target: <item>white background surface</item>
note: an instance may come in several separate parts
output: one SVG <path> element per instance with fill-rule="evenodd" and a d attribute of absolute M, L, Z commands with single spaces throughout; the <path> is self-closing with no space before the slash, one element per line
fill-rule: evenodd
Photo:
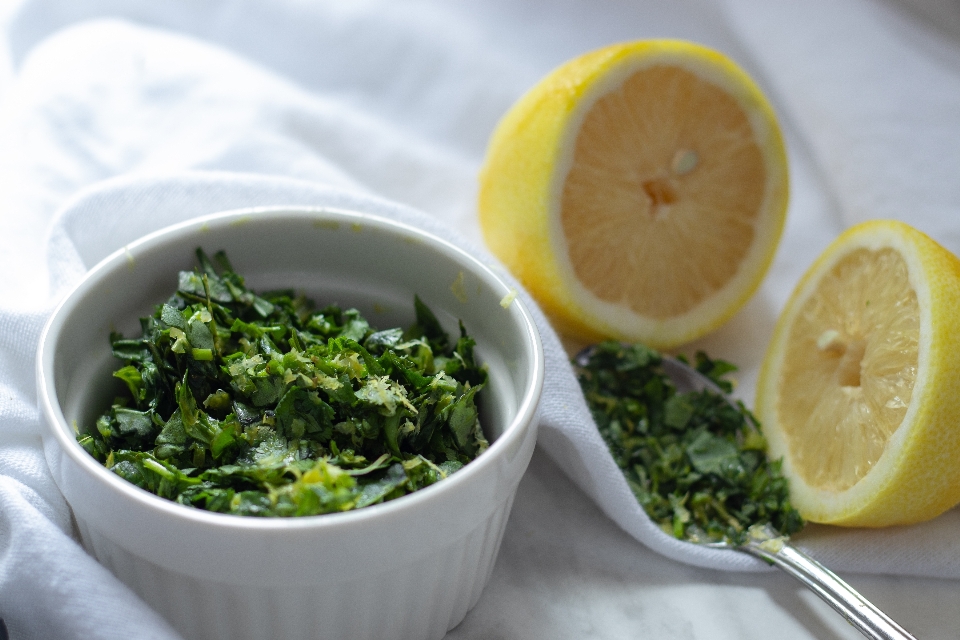
<path fill-rule="evenodd" d="M 790 147 L 793 193 L 787 234 L 765 288 L 730 325 L 698 345 L 742 365 L 741 395 L 749 401 L 763 344 L 793 281 L 840 229 L 873 216 L 905 218 L 955 251 L 960 250 L 960 114 L 956 91 L 960 68 L 956 48 L 960 32 L 960 6 L 947 0 L 851 0 L 847 3 L 756 3 L 745 0 L 726 1 L 738 40 L 717 36 L 714 45 L 754 52 L 740 59 L 767 89 L 784 122 Z M 778 573 L 742 574 L 697 569 L 660 557 L 622 532 L 541 452 L 537 453 L 520 489 L 493 577 L 479 604 L 448 638 L 535 638 L 826 639 L 860 638 L 843 620 L 787 576 Z M 448 220 L 458 220 L 466 233 L 472 235 L 472 176 L 482 157 L 483 144 L 498 107 L 555 62 L 635 30 L 637 38 L 654 35 L 633 24 L 616 28 L 573 1 L 556 3 L 557 11 L 583 11 L 581 18 L 535 20 L 499 5 L 451 5 L 481 21 L 474 34 L 496 33 L 504 68 L 514 73 L 500 85 L 484 77 L 494 95 L 474 109 L 481 123 L 471 130 L 444 132 L 430 122 L 431 96 L 411 96 L 385 105 L 379 115 L 440 144 L 452 160 L 446 194 L 423 197 L 355 170 L 371 192 L 411 203 Z M 952 638 L 960 635 L 960 580 L 843 574 L 856 588 L 920 638 Z M 57 185 L 61 192 L 27 193 L 8 182 L 21 168 L 0 164 L 0 262 L 0 269 L 17 270 L 15 258 L 43 250 L 47 225 L 58 204 L 85 183 L 83 177 Z M 554 44 L 541 53 L 526 45 L 523 29 L 498 31 L 499 13 L 527 19 Z M 0 47 L 0 105 L 13 85 L 13 62 L 6 47 Z M 443 66 L 420 58 L 404 71 L 425 76 L 443 72 Z M 5 283 L 4 293 L 44 296 L 21 282 Z M 344 84 L 342 94 L 362 102 L 363 88 Z M 460 42 L 467 59 L 485 42 Z M 708 24 L 676 27 L 680 31 L 711 33 Z M 11 208 L 10 193 L 37 209 Z M 0 0 L 5 15 L 14 2 Z M 522 51 L 529 59 L 506 59 Z M 893 69 L 897 84 L 886 81 Z M 620 12 L 627 3 L 611 3 Z"/>

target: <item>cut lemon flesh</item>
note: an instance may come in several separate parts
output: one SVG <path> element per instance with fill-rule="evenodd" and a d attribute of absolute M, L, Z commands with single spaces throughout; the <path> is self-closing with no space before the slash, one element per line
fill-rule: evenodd
<path fill-rule="evenodd" d="M 587 114 L 576 140 L 573 163 L 565 181 L 561 205 L 562 232 L 567 241 L 570 261 L 580 283 L 602 301 L 623 304 L 639 314 L 660 320 L 690 312 L 732 279 L 751 248 L 767 175 L 761 154 L 746 113 L 724 90 L 688 71 L 671 66 L 656 65 L 632 73 L 617 92 L 604 95 Z"/>
<path fill-rule="evenodd" d="M 512 108 L 494 132 L 481 177 L 479 216 L 488 245 L 524 283 L 563 331 L 583 339 L 618 338 L 668 348 L 699 337 L 729 318 L 751 296 L 770 263 L 783 226 L 787 200 L 787 169 L 783 143 L 772 111 L 758 87 L 727 58 L 701 46 L 679 41 L 647 41 L 612 46 L 578 58 L 555 70 Z"/>
<path fill-rule="evenodd" d="M 934 517 L 960 501 L 960 367 L 955 361 L 960 342 L 954 330 L 960 320 L 960 261 L 927 236 L 900 222 L 877 221 L 856 226 L 837 239 L 806 273 L 781 314 L 760 375 L 756 408 L 767 436 L 772 457 L 783 457 L 783 469 L 791 484 L 791 500 L 804 517 L 812 521 L 851 525 L 880 526 L 913 522 Z"/>
<path fill-rule="evenodd" d="M 836 491 L 846 490 L 867 474 L 883 452 L 892 433 L 900 426 L 910 401 L 917 374 L 919 329 L 919 313 L 916 293 L 911 286 L 905 262 L 895 250 L 888 248 L 872 251 L 860 248 L 845 256 L 825 274 L 816 292 L 803 304 L 790 331 L 782 378 L 781 402 L 778 414 L 798 472 L 810 486 Z M 825 449 L 824 442 L 835 444 Z"/>

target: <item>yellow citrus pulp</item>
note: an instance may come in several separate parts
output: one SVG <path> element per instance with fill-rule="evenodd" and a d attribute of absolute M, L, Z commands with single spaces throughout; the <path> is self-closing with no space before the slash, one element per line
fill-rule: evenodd
<path fill-rule="evenodd" d="M 960 260 L 927 236 L 905 224 L 892 221 L 873 221 L 853 227 L 834 241 L 801 279 L 779 319 L 759 377 L 756 406 L 773 458 L 783 457 L 783 472 L 789 479 L 793 504 L 807 520 L 851 526 L 880 526 L 911 523 L 935 517 L 960 501 Z"/>
<path fill-rule="evenodd" d="M 571 60 L 548 75 L 512 107 L 494 131 L 480 178 L 479 215 L 486 243 L 530 291 L 562 332 L 585 341 L 607 338 L 644 342 L 652 347 L 671 348 L 714 330 L 733 315 L 755 290 L 771 262 L 784 224 L 788 192 L 788 171 L 783 141 L 772 109 L 757 86 L 743 71 L 720 53 L 686 41 L 654 40 L 613 45 Z"/>

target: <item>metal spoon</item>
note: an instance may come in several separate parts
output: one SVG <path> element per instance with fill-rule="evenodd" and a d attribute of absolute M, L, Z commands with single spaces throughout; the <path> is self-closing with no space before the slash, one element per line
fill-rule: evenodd
<path fill-rule="evenodd" d="M 727 549 L 752 555 L 780 568 L 801 582 L 839 613 L 866 637 L 872 640 L 917 640 L 909 633 L 829 569 L 810 556 L 789 544 L 786 537 L 779 534 L 771 525 L 762 523 L 749 527 L 749 540 L 740 545 L 722 542 L 696 542 L 709 547 Z M 664 355 L 662 361 L 663 370 L 680 393 L 708 390 L 723 397 L 732 404 L 732 400 L 710 379 L 682 361 Z M 588 347 L 578 353 L 574 360 L 579 366 L 586 366 L 595 347 Z"/>

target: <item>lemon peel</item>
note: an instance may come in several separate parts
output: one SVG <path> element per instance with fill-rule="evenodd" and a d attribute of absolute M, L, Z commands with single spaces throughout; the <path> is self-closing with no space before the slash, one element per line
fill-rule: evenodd
<path fill-rule="evenodd" d="M 677 40 L 649 40 L 612 45 L 571 60 L 545 77 L 513 106 L 494 131 L 480 176 L 479 219 L 488 246 L 535 297 L 557 327 L 571 337 L 588 342 L 611 337 L 666 349 L 693 340 L 716 328 L 732 316 L 756 290 L 772 259 L 784 225 L 788 193 L 787 156 L 774 112 L 756 84 L 730 59 L 704 46 Z"/>

